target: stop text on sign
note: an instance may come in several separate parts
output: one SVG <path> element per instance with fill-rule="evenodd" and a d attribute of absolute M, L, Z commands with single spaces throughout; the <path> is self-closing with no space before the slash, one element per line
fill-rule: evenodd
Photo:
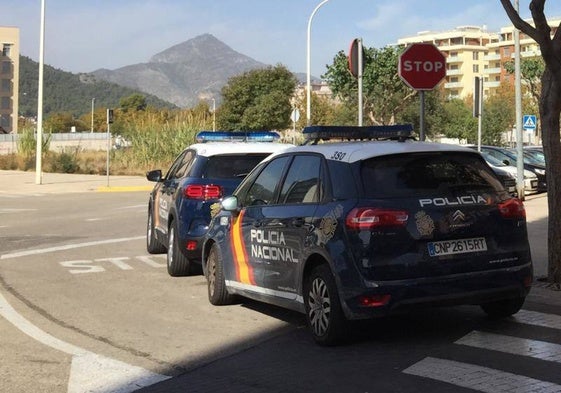
<path fill-rule="evenodd" d="M 403 61 L 403 70 L 407 72 L 418 72 L 422 71 L 427 72 L 440 72 L 446 65 L 442 62 L 420 61 L 409 60 Z"/>

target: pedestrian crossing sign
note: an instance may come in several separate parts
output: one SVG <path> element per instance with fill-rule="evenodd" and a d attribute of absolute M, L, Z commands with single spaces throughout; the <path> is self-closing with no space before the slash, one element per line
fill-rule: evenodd
<path fill-rule="evenodd" d="M 535 130 L 536 128 L 536 116 L 534 115 L 524 115 L 523 118 L 523 129 L 526 130 Z"/>

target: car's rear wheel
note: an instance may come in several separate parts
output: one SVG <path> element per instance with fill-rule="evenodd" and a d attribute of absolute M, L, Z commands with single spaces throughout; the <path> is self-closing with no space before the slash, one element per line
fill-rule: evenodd
<path fill-rule="evenodd" d="M 160 242 L 157 238 L 155 233 L 155 229 L 152 209 L 149 209 L 147 223 L 147 231 L 146 235 L 147 247 L 147 251 L 151 254 L 160 254 L 166 252 L 166 246 Z"/>
<path fill-rule="evenodd" d="M 314 339 L 318 344 L 328 346 L 337 344 L 345 338 L 348 324 L 343 312 L 334 279 L 328 266 L 324 264 L 314 268 L 306 278 L 304 286 L 304 299 L 307 323 L 310 329 Z"/>
<path fill-rule="evenodd" d="M 167 263 L 167 269 L 169 274 L 173 277 L 190 275 L 192 268 L 190 260 L 181 252 L 178 233 L 176 222 L 172 222 L 169 229 L 168 234 Z"/>
<path fill-rule="evenodd" d="M 216 305 L 225 305 L 233 303 L 233 296 L 228 293 L 225 283 L 225 279 L 222 259 L 219 247 L 215 244 L 213 244 L 209 253 L 206 268 L 206 272 L 208 291 L 208 297 L 211 304 Z"/>
<path fill-rule="evenodd" d="M 517 313 L 522 307 L 525 301 L 525 297 L 518 297 L 520 298 L 506 299 L 502 300 L 493 302 L 485 303 L 480 305 L 484 312 L 489 316 L 493 318 L 501 318 L 508 317 L 512 315 Z"/>

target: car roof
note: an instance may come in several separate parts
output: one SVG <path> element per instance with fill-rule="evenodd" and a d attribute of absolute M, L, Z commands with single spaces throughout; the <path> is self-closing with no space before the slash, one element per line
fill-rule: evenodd
<path fill-rule="evenodd" d="M 188 148 L 196 151 L 198 155 L 208 157 L 216 155 L 254 153 L 272 153 L 281 151 L 293 146 L 292 144 L 276 142 L 248 142 L 235 141 L 231 142 L 217 142 L 197 143 L 189 146 Z"/>
<path fill-rule="evenodd" d="M 459 152 L 478 153 L 471 149 L 456 145 L 443 143 L 413 141 L 409 140 L 406 141 L 357 141 L 326 143 L 314 145 L 305 145 L 289 148 L 283 151 L 284 152 L 297 153 L 308 152 L 321 154 L 327 159 L 350 163 L 374 157 L 395 154 L 433 152 Z M 275 156 L 282 153 L 278 152 L 268 157 L 270 159 Z"/>

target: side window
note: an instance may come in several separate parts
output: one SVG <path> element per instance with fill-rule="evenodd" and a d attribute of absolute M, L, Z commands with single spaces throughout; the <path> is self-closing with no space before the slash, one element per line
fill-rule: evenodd
<path fill-rule="evenodd" d="M 186 156 L 190 154 L 193 154 L 193 152 L 187 150 L 183 152 L 175 159 L 164 178 L 168 180 L 178 178 L 178 175 L 177 175 L 182 163 L 183 163 Z"/>
<path fill-rule="evenodd" d="M 194 160 L 195 155 L 194 151 L 189 150 L 185 154 L 179 163 L 177 170 L 174 177 L 176 178 L 180 178 L 185 176 L 188 174 Z"/>
<path fill-rule="evenodd" d="M 248 189 L 245 195 L 239 195 L 242 206 L 246 206 L 267 204 L 271 203 L 274 197 L 277 185 L 280 180 L 286 165 L 290 157 L 284 156 L 286 157 L 280 157 L 269 162 L 266 167 L 262 170 Z"/>
<path fill-rule="evenodd" d="M 294 159 L 291 165 L 281 191 L 279 202 L 284 204 L 309 203 L 318 202 L 320 195 L 320 176 L 321 160 L 319 156 L 303 155 L 297 155 Z"/>

